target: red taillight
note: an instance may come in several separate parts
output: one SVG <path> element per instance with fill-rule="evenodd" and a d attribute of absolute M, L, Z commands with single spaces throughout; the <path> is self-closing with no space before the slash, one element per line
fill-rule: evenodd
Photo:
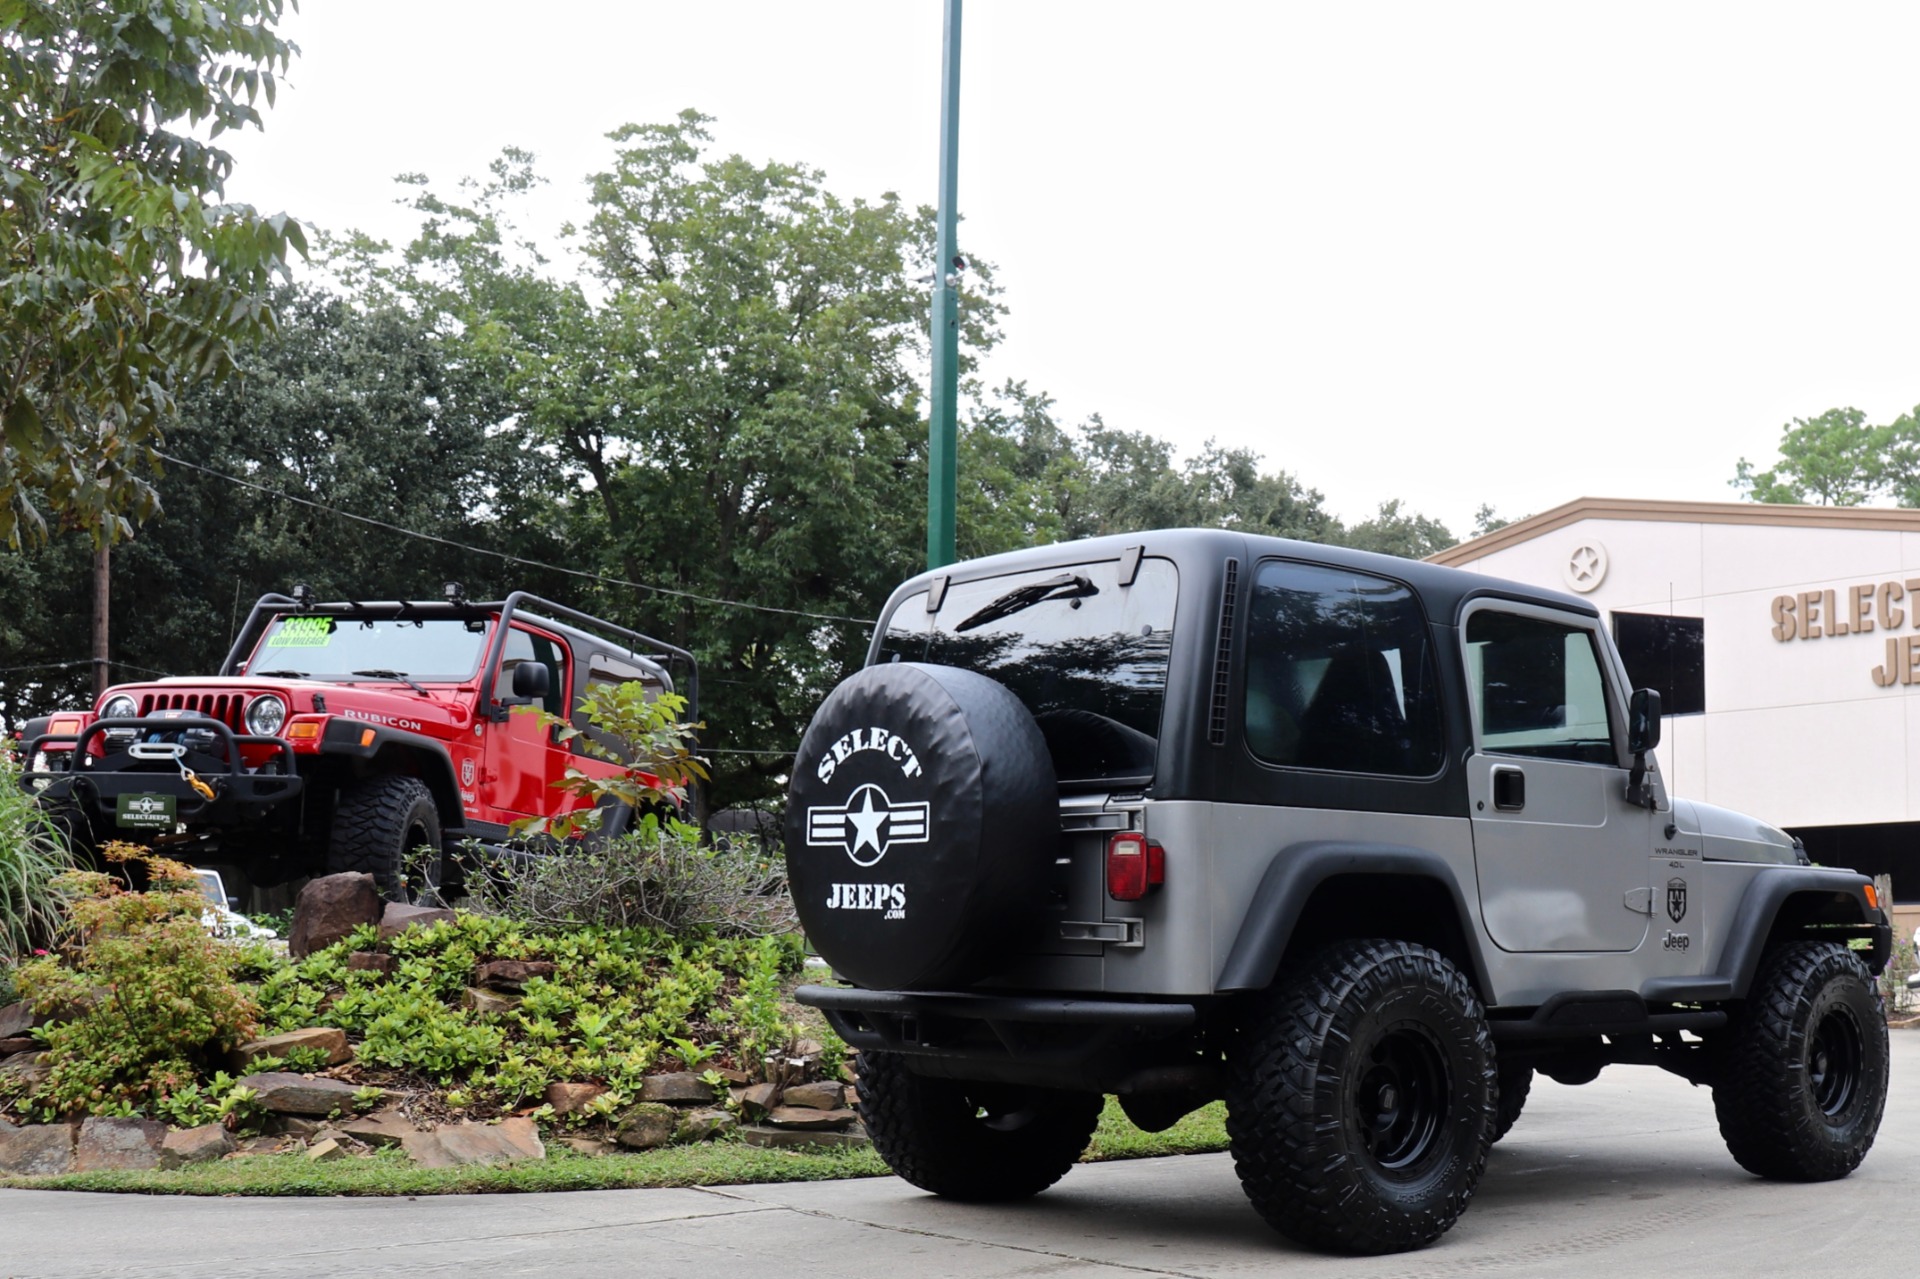
<path fill-rule="evenodd" d="M 1112 836 L 1107 847 L 1106 874 L 1108 893 L 1114 900 L 1133 901 L 1144 899 L 1151 888 L 1165 882 L 1164 848 L 1139 833 L 1123 833 Z"/>

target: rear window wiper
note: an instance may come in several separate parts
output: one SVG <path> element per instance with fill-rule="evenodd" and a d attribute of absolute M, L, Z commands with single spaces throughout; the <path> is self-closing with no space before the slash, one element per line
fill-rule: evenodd
<path fill-rule="evenodd" d="M 1013 615 L 1041 603 L 1061 599 L 1076 599 L 1098 594 L 1099 590 L 1086 576 L 1064 573 L 1055 577 L 1016 588 L 1000 597 L 960 622 L 955 628 L 956 632 L 964 632 Z"/>
<path fill-rule="evenodd" d="M 404 673 L 396 670 L 382 669 L 353 670 L 352 675 L 397 680 L 403 682 L 423 697 L 430 697 L 428 690 Z"/>

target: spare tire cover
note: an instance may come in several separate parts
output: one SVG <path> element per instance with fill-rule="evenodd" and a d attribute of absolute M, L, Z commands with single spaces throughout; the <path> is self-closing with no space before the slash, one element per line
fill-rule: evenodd
<path fill-rule="evenodd" d="M 1040 904 L 1059 840 L 1056 778 L 1044 739 L 1025 707 L 1005 687 L 979 674 L 937 664 L 896 663 L 865 668 L 841 684 L 823 703 L 802 740 L 793 771 L 786 821 L 787 866 L 800 921 L 819 954 L 841 975 L 860 986 L 879 989 L 940 989 L 965 985 L 1004 963 L 1012 936 Z"/>

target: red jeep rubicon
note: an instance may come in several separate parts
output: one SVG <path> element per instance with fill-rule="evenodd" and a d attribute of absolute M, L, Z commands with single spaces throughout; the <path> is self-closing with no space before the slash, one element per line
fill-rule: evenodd
<path fill-rule="evenodd" d="M 354 871 L 372 872 L 390 900 L 416 900 L 453 870 L 447 856 L 462 841 L 502 845 L 516 820 L 557 816 L 587 802 L 555 785 L 572 768 L 602 776 L 615 768 L 556 740 L 543 718 L 514 708 L 537 707 L 586 727 L 577 705 L 593 687 L 639 681 L 662 693 L 676 691 L 673 671 L 681 674 L 692 720 L 697 692 L 696 664 L 685 650 L 520 591 L 496 602 L 471 602 L 451 583 L 442 601 L 317 603 L 306 588 L 260 598 L 215 677 L 179 677 L 110 687 L 91 712 L 61 712 L 29 722 L 24 731 L 25 784 L 83 845 L 119 838 L 154 846 L 181 861 L 238 867 L 253 883 L 271 885 L 304 875 Z M 619 808 L 604 814 L 601 830 L 617 834 L 633 816 Z M 422 845 L 441 856 L 412 857 Z"/>

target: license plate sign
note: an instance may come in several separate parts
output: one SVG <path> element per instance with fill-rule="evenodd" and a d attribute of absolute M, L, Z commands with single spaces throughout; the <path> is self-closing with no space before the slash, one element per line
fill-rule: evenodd
<path fill-rule="evenodd" d="M 116 823 L 122 829 L 157 831 L 171 831 L 177 823 L 177 800 L 173 796 L 149 794 L 122 794 L 116 800 Z"/>

